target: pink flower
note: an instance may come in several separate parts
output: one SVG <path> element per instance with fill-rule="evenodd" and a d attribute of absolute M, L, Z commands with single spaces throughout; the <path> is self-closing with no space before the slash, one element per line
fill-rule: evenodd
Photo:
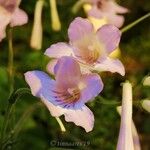
<path fill-rule="evenodd" d="M 99 72 L 104 71 L 117 72 L 124 76 L 125 72 L 124 67 L 122 64 L 118 59 L 113 59 L 109 57 L 110 52 L 111 53 L 118 47 L 121 35 L 121 34 L 118 28 L 112 25 L 105 25 L 103 26 L 95 32 L 92 24 L 86 19 L 85 19 L 78 17 L 71 23 L 69 27 L 68 32 L 70 43 L 70 45 L 62 42 L 54 44 L 49 48 L 46 50 L 45 55 L 49 56 L 49 57 L 57 59 L 61 57 L 62 56 L 72 56 L 81 63 L 80 64 L 83 70 L 87 72 L 88 70 L 92 71 L 94 70 Z M 53 61 L 48 64 L 48 68 L 50 65 L 50 71 L 53 72 L 53 66 L 55 66 L 56 60 Z"/>
<path fill-rule="evenodd" d="M 107 19 L 108 23 L 112 24 L 118 27 L 121 27 L 123 25 L 124 21 L 124 17 L 121 15 L 119 14 L 124 14 L 128 12 L 128 9 L 125 8 L 119 5 L 113 0 L 87 0 L 87 2 L 91 3 L 92 7 L 88 13 L 91 17 L 92 16 L 96 18 L 101 18 L 105 17 Z"/>
<path fill-rule="evenodd" d="M 131 133 L 133 132 L 132 125 L 132 85 L 129 83 L 127 82 L 123 84 L 122 105 L 121 118 L 121 122 L 119 136 L 117 146 L 117 148 L 115 149 L 120 150 L 134 150 L 134 146 L 133 137 L 134 135 Z"/>
<path fill-rule="evenodd" d="M 25 75 L 25 79 L 29 86 L 30 86 L 32 94 L 37 97 L 39 97 L 49 110 L 52 116 L 57 117 L 58 117 L 64 114 L 66 122 L 73 122 L 77 125 L 82 127 L 85 128 L 86 132 L 90 132 L 93 128 L 94 120 L 94 116 L 90 109 L 85 105 L 85 103 L 91 100 L 95 97 L 101 92 L 103 88 L 103 84 L 100 78 L 97 74 L 81 74 L 80 68 L 78 63 L 71 57 L 66 56 L 59 59 L 55 67 L 55 78 L 56 80 L 51 79 L 47 74 L 41 71 L 28 71 Z"/>
<path fill-rule="evenodd" d="M 27 23 L 28 19 L 27 15 L 24 11 L 19 8 L 19 5 L 20 1 L 16 0 L 0 0 L 0 42 L 4 37 L 5 39 L 6 33 L 5 31 L 7 26 L 9 23 L 11 27 L 18 26 L 20 26 L 26 23 Z"/>

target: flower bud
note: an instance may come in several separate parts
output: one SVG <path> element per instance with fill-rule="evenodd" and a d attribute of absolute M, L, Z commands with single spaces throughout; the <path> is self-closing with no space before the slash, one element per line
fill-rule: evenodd
<path fill-rule="evenodd" d="M 145 100 L 142 101 L 142 105 L 143 109 L 150 113 L 150 100 L 145 99 Z"/>
<path fill-rule="evenodd" d="M 61 29 L 61 23 L 59 18 L 57 9 L 56 4 L 56 0 L 49 0 L 51 9 L 51 15 L 52 29 L 55 31 L 60 31 Z"/>
<path fill-rule="evenodd" d="M 38 50 L 42 48 L 42 43 L 43 35 L 42 31 L 43 33 L 42 28 L 42 17 L 41 19 L 42 15 L 42 8 L 43 10 L 44 1 L 42 0 L 38 0 L 36 3 L 34 15 L 34 22 L 32 32 L 31 39 L 30 43 L 31 47 Z"/>
<path fill-rule="evenodd" d="M 150 76 L 148 76 L 144 79 L 143 84 L 145 86 L 150 86 Z"/>

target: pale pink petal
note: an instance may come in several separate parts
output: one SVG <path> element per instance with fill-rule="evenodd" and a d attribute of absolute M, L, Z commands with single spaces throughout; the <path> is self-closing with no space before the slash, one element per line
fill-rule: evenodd
<path fill-rule="evenodd" d="M 73 58 L 68 56 L 65 56 L 60 58 L 55 66 L 54 71 L 56 74 L 56 81 L 58 88 L 62 89 L 63 90 L 73 87 L 75 87 L 75 85 L 79 82 L 81 75 L 81 73 L 79 65 Z"/>
<path fill-rule="evenodd" d="M 122 26 L 124 22 L 124 17 L 120 15 L 109 15 L 108 18 L 107 18 L 109 23 L 114 25 L 119 28 L 122 27 Z"/>
<path fill-rule="evenodd" d="M 129 10 L 128 9 L 117 4 L 117 3 L 113 1 L 111 2 L 116 12 L 116 13 L 123 14 L 129 12 Z"/>
<path fill-rule="evenodd" d="M 11 27 L 24 25 L 25 24 L 28 22 L 28 17 L 25 11 L 22 10 L 18 8 L 16 9 L 15 10 L 15 11 L 12 15 L 11 21 L 10 24 Z"/>
<path fill-rule="evenodd" d="M 66 43 L 60 42 L 55 44 L 54 44 L 49 47 L 45 52 L 45 56 L 46 55 L 53 58 L 59 58 L 63 56 L 68 56 L 72 55 L 73 51 L 73 48 Z"/>
<path fill-rule="evenodd" d="M 4 8 L 5 9 L 7 9 L 5 10 L 11 13 L 13 13 L 17 6 L 17 0 L 0 0 L 0 6 Z"/>
<path fill-rule="evenodd" d="M 134 150 L 141 150 L 140 141 L 136 127 L 133 121 L 132 122 L 132 133 L 134 146 Z"/>
<path fill-rule="evenodd" d="M 94 123 L 94 116 L 92 112 L 88 107 L 84 105 L 82 108 L 74 110 L 72 109 L 61 108 L 63 107 L 53 105 L 53 104 L 43 97 L 41 97 L 42 102 L 44 103 L 50 112 L 53 117 L 58 117 L 64 114 L 65 118 L 65 119 L 67 122 L 71 122 L 75 123 L 75 125 L 83 127 L 86 131 L 87 132 L 91 131 L 93 129 Z"/>
<path fill-rule="evenodd" d="M 118 73 L 122 75 L 123 77 L 125 74 L 125 69 L 122 63 L 117 59 L 114 59 L 109 58 L 105 59 L 99 63 L 96 64 L 93 69 L 101 72 L 104 71 L 109 71 L 113 73 L 117 72 Z"/>
<path fill-rule="evenodd" d="M 99 9 L 98 10 L 97 6 L 93 6 L 88 12 L 88 15 L 96 18 L 100 18 L 104 17 L 104 13 Z"/>
<path fill-rule="evenodd" d="M 41 96 L 41 100 L 45 105 L 48 109 L 53 117 L 58 117 L 62 115 L 63 115 L 66 110 L 66 109 L 63 108 L 59 106 L 57 106 L 53 104 L 45 98 L 46 97 Z"/>
<path fill-rule="evenodd" d="M 89 132 L 93 129 L 94 123 L 94 116 L 92 112 L 87 106 L 84 106 L 80 109 L 76 110 L 71 110 L 69 109 L 65 112 L 64 116 L 65 114 L 65 120 L 68 122 L 73 122 L 78 126 L 84 127 L 83 128 L 87 131 L 85 132 Z"/>
<path fill-rule="evenodd" d="M 90 100 L 94 100 L 92 99 L 94 98 L 102 91 L 103 87 L 103 83 L 99 75 L 92 73 L 93 74 L 88 74 L 82 75 L 81 82 L 80 80 L 79 87 L 81 91 L 81 94 L 80 99 L 84 102 L 86 102 Z"/>
<path fill-rule="evenodd" d="M 48 63 L 46 67 L 48 72 L 49 72 L 49 73 L 54 75 L 55 73 L 54 72 L 54 68 L 57 63 L 58 60 L 56 59 L 51 60 L 49 63 Z"/>
<path fill-rule="evenodd" d="M 134 146 L 134 150 L 141 150 L 140 141 L 136 127 L 132 119 L 132 126 L 131 124 L 132 128 L 131 126 L 132 130 L 132 134 Z M 122 106 L 118 106 L 117 108 L 117 112 L 118 112 L 120 116 L 121 114 L 122 108 L 120 107 Z"/>
<path fill-rule="evenodd" d="M 94 29 L 93 30 L 93 25 L 86 19 L 80 18 L 82 17 L 78 17 L 74 19 L 70 25 L 68 30 L 68 34 L 70 42 L 75 42 L 79 40 L 80 40 L 86 36 L 87 36 L 92 33 L 93 33 Z"/>
<path fill-rule="evenodd" d="M 10 13 L 9 13 L 2 8 L 0 8 L 0 41 L 4 38 L 6 37 L 6 31 L 5 31 L 8 24 L 9 24 L 11 16 Z"/>
<path fill-rule="evenodd" d="M 101 43 L 102 43 L 107 52 L 110 53 L 115 50 L 118 46 L 120 41 L 121 35 L 121 33 L 118 28 L 113 25 L 105 25 L 101 27 L 97 32 L 97 36 L 100 42 Z"/>

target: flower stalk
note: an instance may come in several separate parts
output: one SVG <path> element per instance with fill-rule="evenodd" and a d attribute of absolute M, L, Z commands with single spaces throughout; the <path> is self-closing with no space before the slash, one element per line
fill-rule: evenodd
<path fill-rule="evenodd" d="M 8 74 L 9 88 L 9 89 L 10 96 L 13 91 L 14 89 L 14 67 L 13 69 L 14 64 L 14 60 L 12 59 L 14 59 L 13 44 L 12 39 L 13 41 L 12 36 L 12 28 L 9 28 L 8 35 L 8 44 L 9 48 L 8 57 Z"/>
<path fill-rule="evenodd" d="M 55 117 L 59 125 L 62 132 L 66 132 L 65 126 L 63 124 L 60 118 L 59 117 Z"/>
<path fill-rule="evenodd" d="M 147 18 L 150 17 L 150 13 L 148 13 L 145 15 L 133 22 L 121 29 L 122 34 L 123 33 L 127 31 L 133 27 Z"/>

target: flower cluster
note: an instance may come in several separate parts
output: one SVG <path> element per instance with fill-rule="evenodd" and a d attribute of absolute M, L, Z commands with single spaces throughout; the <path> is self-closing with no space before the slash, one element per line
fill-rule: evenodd
<path fill-rule="evenodd" d="M 121 62 L 117 59 L 113 59 L 108 56 L 115 50 L 119 43 L 121 34 L 118 28 L 112 25 L 105 25 L 103 26 L 95 32 L 91 23 L 86 19 L 78 17 L 73 20 L 69 27 L 68 31 L 69 39 L 69 43 L 64 43 L 62 42 L 54 44 L 46 50 L 45 55 L 46 55 L 54 59 L 48 64 L 47 68 L 50 73 L 54 74 L 55 80 L 51 78 L 45 73 L 41 71 L 29 71 L 25 74 L 25 78 L 31 89 L 33 95 L 40 98 L 43 102 L 48 108 L 52 116 L 58 117 L 64 114 L 66 121 L 73 122 L 77 125 L 83 127 L 88 132 L 93 129 L 94 120 L 94 116 L 90 109 L 84 104 L 93 99 L 101 92 L 103 88 L 103 84 L 101 79 L 99 75 L 92 71 L 97 71 L 99 72 L 104 71 L 117 72 L 122 75 L 126 74 L 124 68 Z"/>
<path fill-rule="evenodd" d="M 24 11 L 19 8 L 19 7 L 21 0 L 0 0 L 0 41 L 5 38 L 6 34 L 6 30 L 5 32 L 7 25 L 11 24 L 10 25 L 11 27 L 18 26 L 20 26 L 27 23 L 28 19 L 27 15 Z"/>
<path fill-rule="evenodd" d="M 119 5 L 114 1 L 116 0 L 86 0 L 85 3 L 89 4 L 91 6 L 90 9 L 88 9 L 87 13 L 88 15 L 93 17 L 99 19 L 105 18 L 106 22 L 114 25 L 118 27 L 119 28 L 123 25 L 124 21 L 124 17 L 121 15 L 127 13 L 128 11 L 129 10 Z"/>

